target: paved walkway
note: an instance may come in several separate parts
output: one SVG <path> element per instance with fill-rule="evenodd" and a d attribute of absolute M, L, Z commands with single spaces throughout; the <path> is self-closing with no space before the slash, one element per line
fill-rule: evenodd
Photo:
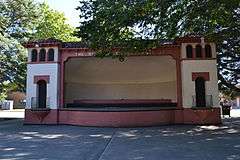
<path fill-rule="evenodd" d="M 240 159 L 240 118 L 225 118 L 224 125 L 218 126 L 201 126 L 179 125 L 139 128 L 101 128 L 58 125 L 23 125 L 21 120 L 12 120 L 0 122 L 0 160 L 174 160 L 178 159 L 189 160 L 236 160 Z"/>
<path fill-rule="evenodd" d="M 231 115 L 231 117 L 240 117 L 240 109 L 232 109 L 230 113 Z"/>

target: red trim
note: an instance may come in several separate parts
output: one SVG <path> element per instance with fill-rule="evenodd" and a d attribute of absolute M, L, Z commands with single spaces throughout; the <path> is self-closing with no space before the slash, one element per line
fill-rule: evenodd
<path fill-rule="evenodd" d="M 221 124 L 220 108 L 193 109 L 187 108 L 183 109 L 176 109 L 166 110 L 164 109 L 156 111 L 139 111 L 119 112 L 121 111 L 113 112 L 87 111 L 67 110 L 59 110 L 59 124 L 65 124 L 87 126 L 97 126 L 120 127 L 126 127 L 147 126 L 151 126 L 165 124 L 200 124 L 204 125 L 209 124 Z M 58 110 L 52 110 L 46 115 L 44 115 L 43 119 L 39 119 L 37 115 L 36 115 L 34 110 L 26 109 L 25 112 L 25 117 L 24 124 L 58 124 L 58 120 L 57 115 Z"/>
<path fill-rule="evenodd" d="M 64 106 L 64 89 L 65 75 L 65 61 L 64 61 L 62 56 L 61 57 L 60 73 L 60 107 L 63 108 Z"/>
<path fill-rule="evenodd" d="M 34 41 L 23 44 L 24 47 L 29 48 L 35 48 L 36 43 L 40 47 L 50 47 L 57 46 L 61 47 L 61 42 L 56 40 L 49 40 L 47 39 L 45 40 L 33 42 Z M 187 35 L 187 36 L 175 38 L 174 42 L 175 44 L 188 43 L 201 43 L 201 39 L 202 37 L 197 35 L 193 36 L 195 35 Z M 213 41 L 206 38 L 204 38 L 204 41 L 208 43 Z M 171 46 L 175 46 L 171 44 L 164 44 L 166 45 L 162 45 L 167 47 Z M 70 48 L 63 48 L 66 49 L 72 49 Z"/>
<path fill-rule="evenodd" d="M 170 99 L 119 99 L 105 100 L 89 99 L 84 99 L 80 100 L 74 100 L 74 103 L 78 103 L 91 104 L 117 104 L 115 103 L 120 104 L 133 104 L 137 103 L 141 104 L 156 103 L 156 104 L 161 103 L 170 103 L 173 101 Z"/>
<path fill-rule="evenodd" d="M 40 62 L 27 62 L 27 64 L 47 64 L 60 63 L 59 61 L 44 61 Z"/>
<path fill-rule="evenodd" d="M 64 52 L 74 51 L 75 52 L 94 52 L 92 49 L 88 48 L 60 48 L 61 51 Z"/>
<path fill-rule="evenodd" d="M 176 69 L 177 85 L 177 104 L 178 108 L 182 108 L 182 79 L 181 66 L 180 56 L 181 56 L 179 53 L 179 57 L 176 61 Z"/>
<path fill-rule="evenodd" d="M 188 59 L 197 59 L 196 56 L 196 48 L 194 48 L 192 49 L 193 57 L 191 58 Z"/>
<path fill-rule="evenodd" d="M 201 55 L 202 53 L 202 58 L 205 59 L 206 59 L 206 58 L 205 45 L 202 47 L 202 52 Z"/>
<path fill-rule="evenodd" d="M 36 84 L 39 80 L 43 80 L 47 82 L 48 84 L 50 81 L 50 76 L 48 75 L 36 75 L 38 76 L 34 76 L 34 83 Z"/>
<path fill-rule="evenodd" d="M 169 55 L 173 57 L 175 59 L 179 58 L 180 48 L 180 46 L 176 45 L 168 45 L 160 47 L 151 50 L 150 49 L 149 54 L 130 54 L 126 56 L 154 56 Z M 66 61 L 68 58 L 77 57 L 94 57 L 95 55 L 95 54 L 91 49 L 85 48 L 73 48 L 69 49 L 65 48 L 60 50 L 62 51 L 61 57 L 62 55 L 62 61 Z"/>
<path fill-rule="evenodd" d="M 197 36 L 194 37 L 190 36 L 187 36 L 183 37 L 179 37 L 175 39 L 175 43 L 177 44 L 186 43 L 201 43 L 201 38 L 203 37 Z M 204 38 L 204 42 L 207 43 L 213 42 L 209 40 L 210 39 Z"/>
<path fill-rule="evenodd" d="M 209 72 L 192 72 L 192 81 L 194 81 L 199 77 L 205 78 L 204 79 L 205 81 L 209 81 L 210 79 Z"/>
<path fill-rule="evenodd" d="M 38 45 L 38 47 L 57 47 L 61 44 L 59 43 L 30 43 L 28 44 L 24 44 L 24 47 L 27 48 L 36 48 L 36 45 Z"/>
<path fill-rule="evenodd" d="M 216 58 L 181 58 L 181 62 L 183 60 L 216 60 Z"/>

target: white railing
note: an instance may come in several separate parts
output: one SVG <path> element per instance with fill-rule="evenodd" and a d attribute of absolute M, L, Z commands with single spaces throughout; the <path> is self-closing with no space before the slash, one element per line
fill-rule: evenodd
<path fill-rule="evenodd" d="M 213 102 L 212 95 L 206 95 L 205 100 L 206 98 L 206 107 L 212 107 L 213 106 Z M 196 107 L 196 97 L 194 94 L 192 97 L 192 107 Z"/>
<path fill-rule="evenodd" d="M 39 105 L 38 101 L 38 97 L 31 97 L 31 108 L 34 109 L 39 108 L 39 106 L 37 105 Z M 46 108 L 50 108 L 50 97 L 47 97 L 46 100 Z"/>

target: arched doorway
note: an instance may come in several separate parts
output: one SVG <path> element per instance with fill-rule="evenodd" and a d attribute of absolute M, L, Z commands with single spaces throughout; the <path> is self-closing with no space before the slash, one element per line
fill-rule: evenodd
<path fill-rule="evenodd" d="M 203 77 L 199 77 L 197 78 L 196 78 L 195 82 L 195 86 L 196 102 L 196 107 L 206 107 L 206 102 L 205 87 L 205 79 Z"/>
<path fill-rule="evenodd" d="M 37 104 L 38 108 L 46 108 L 47 92 L 47 85 L 46 81 L 42 80 L 39 80 L 37 83 L 38 93 L 37 91 L 38 95 L 37 100 Z"/>

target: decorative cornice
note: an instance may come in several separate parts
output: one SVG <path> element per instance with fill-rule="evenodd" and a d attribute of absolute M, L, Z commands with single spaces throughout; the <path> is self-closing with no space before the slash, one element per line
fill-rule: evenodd
<path fill-rule="evenodd" d="M 57 47 L 61 45 L 62 43 L 62 41 L 52 38 L 48 38 L 50 39 L 36 40 L 30 41 L 26 43 L 25 43 L 22 45 L 26 48 L 31 48 L 46 47 L 55 47 L 55 46 Z"/>

